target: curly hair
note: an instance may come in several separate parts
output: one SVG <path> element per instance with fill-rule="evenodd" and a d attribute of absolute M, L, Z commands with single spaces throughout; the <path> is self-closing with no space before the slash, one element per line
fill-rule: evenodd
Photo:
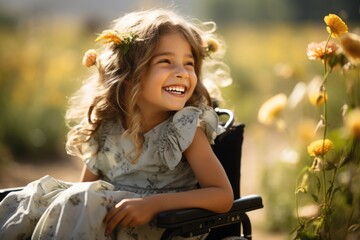
<path fill-rule="evenodd" d="M 215 25 L 192 21 L 181 17 L 170 10 L 156 9 L 129 13 L 114 21 L 113 30 L 122 33 L 134 33 L 137 37 L 129 46 L 125 55 L 120 48 L 113 45 L 104 46 L 98 57 L 98 71 L 85 82 L 82 86 L 70 99 L 70 105 L 66 113 L 65 119 L 69 128 L 66 149 L 69 154 L 81 156 L 81 145 L 94 135 L 103 121 L 119 121 L 133 141 L 136 147 L 136 158 L 140 156 L 144 139 L 141 131 L 143 119 L 137 104 L 140 88 L 140 78 L 145 71 L 151 59 L 160 37 L 165 34 L 174 32 L 182 34 L 190 45 L 195 62 L 195 70 L 198 80 L 193 95 L 187 102 L 187 106 L 198 106 L 203 103 L 210 105 L 211 101 L 209 94 L 201 80 L 203 62 L 208 54 L 204 45 L 205 38 L 214 36 Z M 211 29 L 204 30 L 206 26 L 211 26 Z"/>

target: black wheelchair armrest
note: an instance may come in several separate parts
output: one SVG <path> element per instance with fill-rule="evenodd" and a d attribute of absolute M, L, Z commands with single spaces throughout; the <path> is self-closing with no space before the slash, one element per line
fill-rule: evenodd
<path fill-rule="evenodd" d="M 250 221 L 246 214 L 249 211 L 258 209 L 263 207 L 262 198 L 257 195 L 248 195 L 235 200 L 232 207 L 228 212 L 219 214 L 207 210 L 194 208 L 194 209 L 173 210 L 159 213 L 154 220 L 155 226 L 166 229 L 161 239 L 170 239 L 175 236 L 191 237 L 201 234 L 208 233 L 210 229 L 238 222 L 241 222 L 245 238 L 250 227 L 249 233 L 251 236 L 251 226 Z M 247 239 L 252 239 L 249 235 Z"/>
<path fill-rule="evenodd" d="M 14 187 L 12 188 L 8 188 L 0 189 L 0 201 L 6 197 L 6 195 L 10 194 L 8 193 L 19 191 L 23 189 L 25 187 Z"/>

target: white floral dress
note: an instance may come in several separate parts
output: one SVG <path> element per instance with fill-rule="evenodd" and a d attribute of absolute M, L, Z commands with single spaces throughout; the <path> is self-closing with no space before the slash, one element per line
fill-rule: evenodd
<path fill-rule="evenodd" d="M 118 227 L 112 236 L 106 237 L 103 220 L 108 210 L 121 200 L 127 198 L 136 198 L 159 193 L 184 191 L 196 188 L 197 181 L 188 163 L 182 158 L 182 154 L 191 143 L 197 127 L 202 127 L 211 143 L 219 132 L 217 115 L 212 109 L 205 106 L 197 107 L 185 107 L 170 118 L 156 126 L 145 134 L 143 151 L 137 162 L 133 165 L 128 159 L 134 155 L 134 144 L 122 134 L 124 130 L 121 125 L 111 122 L 106 122 L 100 127 L 95 136 L 82 146 L 84 161 L 90 171 L 103 176 L 103 180 L 93 182 L 75 183 L 64 182 L 47 176 L 28 184 L 22 191 L 10 194 L 0 203 L 0 239 L 73 239 L 119 239 L 123 240 L 132 239 L 159 239 L 164 230 L 156 227 L 151 223 L 136 228 L 122 228 Z"/>

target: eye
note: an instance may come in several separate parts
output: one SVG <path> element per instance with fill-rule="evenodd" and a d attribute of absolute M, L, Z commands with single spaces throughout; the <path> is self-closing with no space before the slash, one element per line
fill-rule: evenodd
<path fill-rule="evenodd" d="M 193 61 L 189 61 L 184 64 L 187 66 L 189 66 L 194 67 L 195 63 Z"/>
<path fill-rule="evenodd" d="M 161 59 L 157 62 L 159 63 L 163 63 L 170 64 L 171 63 L 169 59 Z"/>

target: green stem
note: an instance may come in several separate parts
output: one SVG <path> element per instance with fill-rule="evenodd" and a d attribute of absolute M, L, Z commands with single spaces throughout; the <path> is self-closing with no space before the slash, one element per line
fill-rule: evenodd
<path fill-rule="evenodd" d="M 326 50 L 331 37 L 331 32 L 326 42 L 324 52 L 324 74 L 321 89 L 323 95 L 324 101 L 324 113 L 323 117 L 324 125 L 323 141 L 322 152 L 322 159 L 324 162 L 325 158 L 325 140 L 327 135 L 328 121 L 327 114 L 328 116 L 327 101 L 327 92 L 326 88 L 328 76 L 331 70 L 332 69 L 328 70 L 327 57 Z M 329 214 L 329 209 L 327 191 L 326 173 L 325 170 L 322 170 L 322 176 L 323 174 L 322 180 L 323 196 L 322 200 L 323 204 L 323 221 L 317 230 L 318 235 L 320 230 L 326 230 L 323 232 L 327 232 L 328 224 L 327 218 Z M 329 238 L 331 238 L 330 235 L 329 233 Z"/>
<path fill-rule="evenodd" d="M 326 50 L 329 42 L 331 38 L 331 35 L 333 34 L 330 33 L 326 41 L 324 52 L 324 71 L 326 74 L 327 70 L 327 57 Z"/>
<path fill-rule="evenodd" d="M 324 52 L 324 74 L 321 89 L 324 99 L 324 114 L 323 118 L 324 122 L 323 144 L 322 149 L 322 160 L 325 160 L 325 152 L 324 154 L 325 146 L 325 141 L 327 134 L 328 121 L 327 114 L 327 92 L 326 87 L 327 83 L 327 79 L 330 72 L 327 68 L 327 56 L 326 51 L 331 35 L 332 34 L 330 34 L 326 42 Z M 326 186 L 326 175 L 325 171 L 321 171 L 323 172 L 323 202 L 325 208 L 326 206 L 327 201 Z"/>
<path fill-rule="evenodd" d="M 299 214 L 299 203 L 297 195 L 298 195 L 298 194 L 296 191 L 295 195 L 295 206 L 297 219 L 299 223 L 300 226 L 304 225 L 303 224 L 300 219 Z M 299 183 L 300 179 L 308 169 L 306 166 L 300 173 L 299 177 L 297 179 L 295 188 L 296 190 L 297 192 L 298 187 L 299 187 Z"/>

